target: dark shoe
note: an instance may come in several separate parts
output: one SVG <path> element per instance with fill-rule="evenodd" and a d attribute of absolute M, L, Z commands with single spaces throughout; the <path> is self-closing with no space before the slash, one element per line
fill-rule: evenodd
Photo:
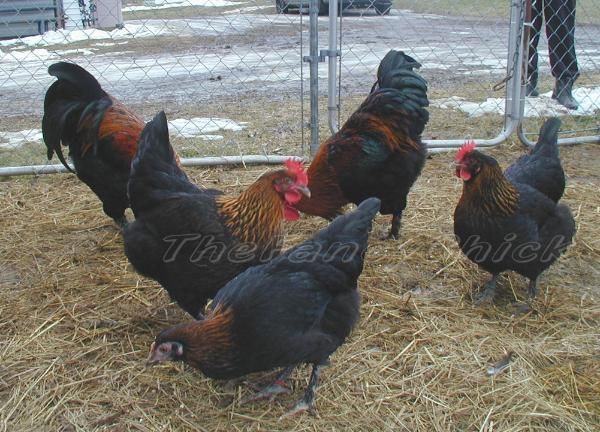
<path fill-rule="evenodd" d="M 531 97 L 538 97 L 539 95 L 539 91 L 537 90 L 535 85 L 531 83 L 528 83 L 526 87 L 526 96 Z"/>
<path fill-rule="evenodd" d="M 579 105 L 572 95 L 572 90 L 573 80 L 566 81 L 562 80 L 557 80 L 552 94 L 552 98 L 557 100 L 558 103 L 564 106 L 568 109 L 574 110 L 578 109 Z"/>

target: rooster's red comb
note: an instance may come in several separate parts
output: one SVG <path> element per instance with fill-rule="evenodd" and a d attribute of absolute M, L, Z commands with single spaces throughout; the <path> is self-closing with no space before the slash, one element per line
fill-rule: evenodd
<path fill-rule="evenodd" d="M 472 140 L 467 140 L 460 148 L 456 154 L 455 159 L 455 161 L 460 162 L 469 154 L 476 149 L 476 143 Z"/>
<path fill-rule="evenodd" d="M 308 184 L 308 177 L 301 161 L 293 159 L 289 159 L 284 162 L 286 169 L 296 176 L 296 183 L 304 186 Z"/>

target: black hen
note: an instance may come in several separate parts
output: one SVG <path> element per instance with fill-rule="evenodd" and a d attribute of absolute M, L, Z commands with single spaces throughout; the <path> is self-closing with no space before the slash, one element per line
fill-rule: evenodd
<path fill-rule="evenodd" d="M 512 270 L 530 279 L 528 294 L 532 299 L 536 294 L 539 275 L 557 260 L 571 242 L 575 232 L 575 222 L 568 207 L 557 203 L 564 191 L 564 175 L 558 153 L 557 134 L 560 123 L 557 119 L 549 119 L 541 129 L 539 141 L 530 154 L 520 158 L 503 173 L 495 159 L 476 150 L 474 143 L 468 143 L 459 150 L 456 159 L 456 175 L 463 180 L 463 192 L 454 214 L 454 231 L 461 248 L 468 258 L 493 275 L 492 279 L 487 283 L 483 292 L 476 297 L 477 302 L 493 300 L 498 274 L 503 271 Z"/>
<path fill-rule="evenodd" d="M 277 383 L 290 373 L 296 365 L 310 362 L 313 366 L 310 382 L 304 397 L 291 412 L 311 409 L 321 366 L 327 363 L 329 357 L 346 339 L 359 317 L 359 294 L 357 290 L 357 279 L 363 270 L 363 262 L 372 221 L 381 204 L 377 198 L 365 200 L 354 212 L 339 217 L 309 240 L 291 249 L 269 263 L 251 268 L 239 275 L 218 292 L 210 306 L 210 311 L 206 319 L 185 323 L 163 331 L 157 336 L 150 353 L 149 364 L 167 360 L 181 360 L 199 369 L 210 378 L 231 378 L 254 372 L 280 367 L 286 368 L 276 382 L 259 393 L 258 398 L 282 391 Z"/>

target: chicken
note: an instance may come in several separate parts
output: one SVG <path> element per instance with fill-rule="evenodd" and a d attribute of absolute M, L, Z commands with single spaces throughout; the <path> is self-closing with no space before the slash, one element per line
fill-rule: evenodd
<path fill-rule="evenodd" d="M 311 378 L 303 397 L 288 414 L 313 409 L 315 392 L 322 366 L 328 363 L 329 356 L 345 341 L 359 317 L 359 295 L 356 282 L 362 271 L 368 237 L 373 218 L 379 210 L 380 202 L 376 197 L 364 201 L 355 211 L 339 217 L 310 239 L 290 249 L 269 263 L 249 268 L 221 289 L 209 306 L 210 310 L 205 319 L 183 323 L 161 332 L 152 344 L 147 364 L 154 364 L 168 360 L 181 361 L 201 370 L 208 377 L 222 379 L 236 378 L 252 372 L 263 371 L 280 367 L 284 368 L 274 383 L 243 402 L 273 396 L 286 390 L 283 383 L 297 365 L 304 363 L 312 364 Z"/>
<path fill-rule="evenodd" d="M 540 131 L 538 142 L 530 153 L 519 158 L 503 173 L 495 159 L 476 150 L 473 142 L 465 144 L 458 152 L 456 158 L 456 175 L 463 180 L 463 191 L 454 213 L 454 230 L 459 246 L 468 258 L 493 275 L 475 299 L 476 303 L 493 301 L 498 275 L 503 271 L 512 270 L 530 279 L 528 294 L 531 299 L 536 296 L 539 275 L 552 265 L 572 241 L 575 231 L 574 219 L 568 207 L 557 203 L 564 191 L 565 179 L 559 156 L 557 141 L 560 119 L 553 118 L 546 121 Z"/>
<path fill-rule="evenodd" d="M 306 173 L 301 163 L 293 160 L 286 161 L 285 168 L 265 173 L 239 196 L 225 196 L 220 191 L 197 188 L 177 166 L 174 152 L 170 144 L 166 116 L 162 111 L 146 126 L 141 135 L 138 151 L 133 161 L 128 189 L 131 207 L 136 219 L 124 231 L 124 245 L 127 258 L 138 272 L 159 282 L 182 308 L 195 317 L 201 316 L 205 304 L 225 283 L 250 266 L 271 260 L 280 251 L 283 235 L 282 220 L 296 220 L 300 216 L 294 206 L 303 194 L 309 195 Z"/>
<path fill-rule="evenodd" d="M 83 68 L 75 64 L 63 62 L 59 62 L 49 66 L 48 73 L 58 79 L 46 91 L 44 103 L 44 114 L 42 122 L 42 131 L 47 150 L 47 157 L 51 160 L 55 152 L 63 165 L 72 172 L 63 155 L 61 145 L 67 146 L 78 178 L 86 184 L 98 197 L 102 202 L 104 212 L 122 227 L 126 224 L 125 208 L 129 207 L 126 190 L 131 162 L 136 152 L 138 138 L 145 124 L 142 118 L 105 92 L 95 78 Z"/>
<path fill-rule="evenodd" d="M 330 219 L 341 213 L 342 207 L 350 202 L 357 204 L 369 197 L 375 196 L 381 199 L 381 214 L 393 214 L 389 238 L 398 238 L 402 213 L 407 203 L 407 194 L 423 168 L 426 156 L 426 148 L 420 137 L 429 118 L 426 81 L 413 70 L 421 65 L 402 52 L 392 50 L 384 57 L 378 69 L 377 80 L 369 95 L 337 133 L 322 144 L 307 171 L 312 196 L 301 200 L 297 207 L 301 212 Z"/>

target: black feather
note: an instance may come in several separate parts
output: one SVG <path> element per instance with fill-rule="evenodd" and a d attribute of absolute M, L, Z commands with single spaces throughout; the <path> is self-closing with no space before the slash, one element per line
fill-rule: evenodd
<path fill-rule="evenodd" d="M 558 133 L 561 123 L 560 119 L 555 117 L 547 120 L 543 125 L 540 130 L 538 141 L 530 153 L 520 157 L 510 166 L 506 169 L 505 174 L 507 178 L 513 182 L 518 183 L 526 184 L 541 192 L 556 203 L 560 200 L 564 192 L 566 181 L 564 171 L 559 157 L 558 140 Z"/>
<path fill-rule="evenodd" d="M 121 226 L 126 223 L 125 209 L 129 206 L 126 189 L 132 154 L 137 142 L 137 136 L 143 123 L 136 115 L 124 106 L 120 106 L 112 112 L 115 105 L 114 101 L 101 87 L 97 80 L 83 68 L 75 64 L 64 62 L 59 62 L 48 67 L 49 74 L 58 78 L 47 90 L 44 100 L 44 113 L 42 121 L 42 132 L 49 160 L 55 153 L 63 165 L 72 172 L 94 192 L 102 202 L 104 212 Z M 114 124 L 107 123 L 107 130 L 112 131 L 100 137 L 100 131 L 109 110 L 113 114 L 108 122 L 120 122 L 117 129 Z M 61 148 L 67 146 L 74 169 L 69 166 Z"/>
<path fill-rule="evenodd" d="M 303 363 L 324 364 L 328 358 L 346 339 L 359 317 L 359 295 L 357 289 L 357 280 L 362 270 L 368 237 L 373 218 L 379 209 L 379 199 L 373 198 L 364 202 L 354 211 L 339 217 L 312 238 L 294 247 L 269 263 L 250 268 L 236 277 L 218 292 L 210 306 L 211 310 L 233 308 L 233 334 L 237 363 L 233 366 L 212 364 L 201 369 L 210 376 L 222 378 L 238 376 L 247 373 Z"/>
<path fill-rule="evenodd" d="M 213 297 L 219 289 L 243 270 L 267 259 L 258 252 L 253 255 L 246 254 L 245 259 L 230 259 L 230 255 L 240 243 L 225 226 L 223 216 L 219 213 L 215 199 L 221 191 L 201 189 L 190 182 L 185 174 L 177 165 L 174 152 L 169 141 L 168 126 L 165 114 L 161 111 L 145 127 L 141 135 L 136 156 L 133 161 L 128 186 L 129 199 L 136 218 L 124 231 L 124 243 L 126 256 L 138 272 L 159 282 L 182 308 L 196 318 L 202 312 L 208 299 Z"/>

